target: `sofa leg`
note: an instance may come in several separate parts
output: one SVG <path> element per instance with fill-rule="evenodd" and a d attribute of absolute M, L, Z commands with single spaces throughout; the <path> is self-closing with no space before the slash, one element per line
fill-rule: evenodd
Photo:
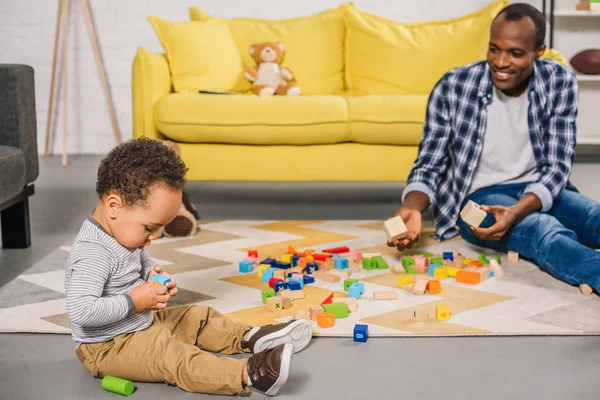
<path fill-rule="evenodd" d="M 26 248 L 30 247 L 31 243 L 30 221 L 28 197 L 25 197 L 24 199 L 13 205 L 1 211 L 0 221 L 2 233 L 2 244 L 4 249 L 9 249 Z"/>

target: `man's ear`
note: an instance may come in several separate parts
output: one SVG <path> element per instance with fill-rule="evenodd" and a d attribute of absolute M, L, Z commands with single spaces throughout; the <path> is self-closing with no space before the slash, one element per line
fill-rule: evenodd
<path fill-rule="evenodd" d="M 106 195 L 104 200 L 104 204 L 108 215 L 112 220 L 116 219 L 121 210 L 124 208 L 125 204 L 122 198 L 118 194 L 114 193 L 109 193 L 111 194 Z"/>
<path fill-rule="evenodd" d="M 547 48 L 545 44 L 541 44 L 543 45 L 536 51 L 536 59 L 539 59 L 545 52 Z"/>

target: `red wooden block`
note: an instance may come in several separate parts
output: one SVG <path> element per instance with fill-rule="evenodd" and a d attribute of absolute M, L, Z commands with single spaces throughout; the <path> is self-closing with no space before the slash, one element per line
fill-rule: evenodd
<path fill-rule="evenodd" d="M 333 303 L 332 298 L 333 300 L 333 293 L 327 297 L 321 304 L 331 304 Z"/>
<path fill-rule="evenodd" d="M 274 288 L 274 284 L 279 281 L 283 281 L 282 279 L 278 278 L 271 278 L 268 283 L 271 288 Z"/>
<path fill-rule="evenodd" d="M 256 250 L 249 250 L 248 253 L 248 257 L 253 257 L 257 258 L 258 256 L 258 251 Z"/>
<path fill-rule="evenodd" d="M 330 257 L 331 257 L 330 254 L 314 253 L 316 254 L 312 254 L 314 260 L 324 262 Z"/>
<path fill-rule="evenodd" d="M 338 254 L 346 253 L 350 251 L 348 247 L 342 246 L 343 247 L 339 247 L 328 249 L 326 249 L 322 251 L 323 253 Z"/>

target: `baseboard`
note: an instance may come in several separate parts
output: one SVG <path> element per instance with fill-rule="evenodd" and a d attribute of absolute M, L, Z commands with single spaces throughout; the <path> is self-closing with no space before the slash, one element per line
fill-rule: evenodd
<path fill-rule="evenodd" d="M 580 144 L 576 146 L 575 158 L 575 162 L 591 163 L 600 162 L 600 144 Z"/>

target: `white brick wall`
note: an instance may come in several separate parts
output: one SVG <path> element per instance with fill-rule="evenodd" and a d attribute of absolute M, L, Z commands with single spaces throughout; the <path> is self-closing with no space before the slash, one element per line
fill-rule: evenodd
<path fill-rule="evenodd" d="M 168 0 L 91 0 L 90 4 L 121 132 L 123 139 L 132 137 L 131 96 L 131 64 L 138 46 L 143 46 L 152 51 L 163 52 L 160 44 L 146 17 L 156 15 L 168 20 L 188 20 L 188 7 L 196 6 L 214 15 L 226 17 L 256 17 L 277 19 L 311 14 L 341 4 L 343 0 Z M 68 58 L 68 150 L 70 154 L 87 153 L 105 153 L 115 145 L 109 117 L 79 0 L 71 0 L 70 27 Z M 0 39 L 0 63 L 28 63 L 35 68 L 39 151 L 43 152 L 48 112 L 51 72 L 58 0 L 1 0 L 0 5 L 0 24 L 3 33 Z M 357 7 L 368 12 L 407 22 L 451 18 L 471 12 L 488 4 L 491 0 L 354 0 Z M 53 131 L 52 152 L 60 155 L 62 128 L 62 97 L 57 97 Z M 559 4 L 572 8 L 578 0 L 558 0 Z M 541 0 L 528 0 L 531 4 L 541 8 Z"/>

